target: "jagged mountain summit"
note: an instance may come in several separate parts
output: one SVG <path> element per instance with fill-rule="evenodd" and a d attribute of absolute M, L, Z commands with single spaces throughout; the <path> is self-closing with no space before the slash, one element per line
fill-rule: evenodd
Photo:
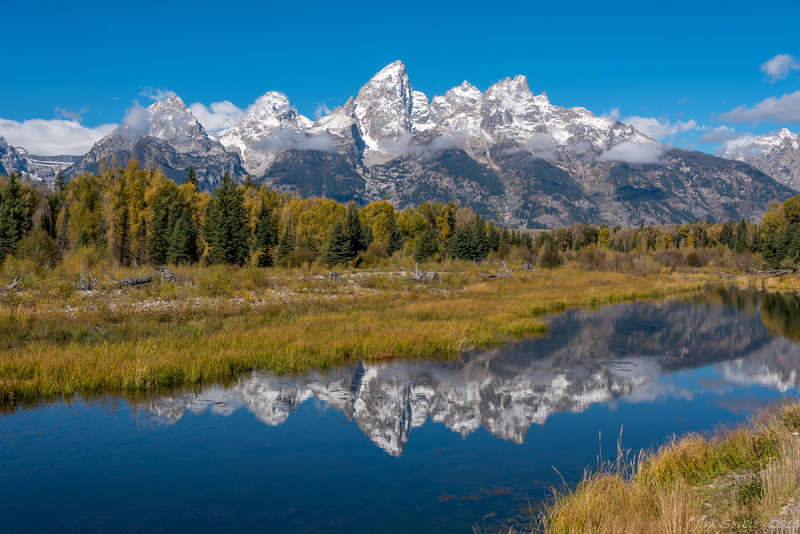
<path fill-rule="evenodd" d="M 746 162 L 769 175 L 779 182 L 796 190 L 800 190 L 800 133 L 796 133 L 784 128 L 772 134 L 746 138 L 727 143 L 719 150 L 718 155 L 735 160 Z"/>
<path fill-rule="evenodd" d="M 95 144 L 89 152 L 65 170 L 67 176 L 72 177 L 84 172 L 99 172 L 106 166 L 124 165 L 130 160 L 136 158 L 142 166 L 159 168 L 169 177 L 180 183 L 185 179 L 189 167 L 194 166 L 199 180 L 205 188 L 212 188 L 220 181 L 224 171 L 241 180 L 245 175 L 239 156 L 235 153 L 227 151 L 221 143 L 210 136 L 179 97 L 170 96 L 129 117 L 128 121 L 111 132 Z"/>
<path fill-rule="evenodd" d="M 160 168 L 170 177 L 182 182 L 190 165 L 196 168 L 201 187 L 211 190 L 226 171 L 239 181 L 249 174 L 276 189 L 364 204 L 385 199 L 402 209 L 427 201 L 455 201 L 510 227 L 547 227 L 579 221 L 628 225 L 689 222 L 701 219 L 760 218 L 770 202 L 785 199 L 797 193 L 800 184 L 771 176 L 746 162 L 668 147 L 652 140 L 633 127 L 580 107 L 568 108 L 552 104 L 545 93 L 533 94 L 525 75 L 499 81 L 483 92 L 466 81 L 443 94 L 431 97 L 413 88 L 404 63 L 397 61 L 383 68 L 362 86 L 354 98 L 313 122 L 295 109 L 284 94 L 272 91 L 259 98 L 236 125 L 215 134 L 208 133 L 176 95 L 143 109 L 96 144 L 88 153 L 66 169 L 68 177 L 137 159 L 145 166 Z"/>

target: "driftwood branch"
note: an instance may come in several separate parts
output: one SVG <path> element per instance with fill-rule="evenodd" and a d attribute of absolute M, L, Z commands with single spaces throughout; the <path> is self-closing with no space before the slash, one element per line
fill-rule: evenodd
<path fill-rule="evenodd" d="M 504 278 L 509 278 L 514 276 L 513 273 L 509 270 L 504 261 L 501 261 L 500 264 L 504 270 L 503 272 L 495 273 L 489 273 L 491 274 L 481 272 L 477 275 L 487 279 Z"/>
<path fill-rule="evenodd" d="M 22 278 L 18 276 L 16 276 L 13 281 L 9 284 L 3 287 L 2 290 L 6 291 L 10 291 L 16 288 L 22 280 Z"/>
<path fill-rule="evenodd" d="M 410 278 L 407 278 L 403 281 L 410 282 L 440 281 L 440 277 L 438 273 L 435 272 L 419 271 L 417 264 L 415 262 L 414 276 Z"/>

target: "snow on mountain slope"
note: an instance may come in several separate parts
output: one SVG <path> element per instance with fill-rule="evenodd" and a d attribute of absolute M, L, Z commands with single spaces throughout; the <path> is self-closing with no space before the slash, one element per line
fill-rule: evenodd
<path fill-rule="evenodd" d="M 725 143 L 717 153 L 721 156 L 727 158 L 746 162 L 771 176 L 777 181 L 794 189 L 800 191 L 800 133 L 796 133 L 784 128 L 772 134 L 753 137 L 746 137 Z"/>
<path fill-rule="evenodd" d="M 238 124 L 221 132 L 217 137 L 227 149 L 236 151 L 241 156 L 246 170 L 256 176 L 262 175 L 281 152 L 291 149 L 295 145 L 303 141 L 306 136 L 305 132 L 313 125 L 312 121 L 296 111 L 284 94 L 272 91 L 262 96 L 251 106 Z"/>

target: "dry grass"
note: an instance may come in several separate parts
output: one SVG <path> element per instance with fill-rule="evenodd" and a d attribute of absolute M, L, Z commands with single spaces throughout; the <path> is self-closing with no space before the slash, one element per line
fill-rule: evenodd
<path fill-rule="evenodd" d="M 796 505 L 800 490 L 800 403 L 788 403 L 766 410 L 752 419 L 749 424 L 735 429 L 723 429 L 709 437 L 694 434 L 670 441 L 655 452 L 643 453 L 635 460 L 587 474 L 575 488 L 557 492 L 541 518 L 541 530 L 552 533 L 630 533 L 761 532 L 798 531 L 800 511 Z"/>

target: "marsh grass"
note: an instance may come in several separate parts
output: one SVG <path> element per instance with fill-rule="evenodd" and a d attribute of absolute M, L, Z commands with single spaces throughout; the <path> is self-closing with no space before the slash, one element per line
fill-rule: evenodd
<path fill-rule="evenodd" d="M 438 283 L 406 283 L 407 270 L 347 271 L 333 279 L 327 270 L 308 266 L 294 270 L 220 267 L 175 267 L 180 283 L 155 283 L 139 289 L 118 289 L 114 281 L 142 274 L 143 270 L 118 269 L 106 264 L 81 261 L 83 270 L 92 270 L 102 289 L 86 293 L 74 289 L 77 273 L 59 269 L 44 270 L 24 263 L 6 262 L 2 276 L 25 272 L 23 291 L 0 293 L 0 403 L 9 406 L 75 394 L 123 393 L 137 394 L 181 386 L 228 380 L 256 368 L 286 373 L 325 368 L 358 360 L 419 359 L 455 359 L 469 351 L 547 332 L 541 316 L 577 306 L 595 307 L 599 305 L 698 290 L 703 282 L 665 274 L 637 276 L 564 268 L 553 271 L 517 272 L 513 278 L 486 280 L 478 276 L 483 267 L 472 264 L 445 264 Z"/>
<path fill-rule="evenodd" d="M 796 434 L 800 421 L 800 402 L 787 402 L 768 409 L 755 416 L 746 424 L 734 429 L 720 429 L 711 436 L 692 434 L 679 439 L 675 437 L 655 451 L 643 452 L 631 461 L 621 461 L 587 473 L 577 486 L 556 491 L 540 518 L 539 529 L 552 533 L 672 533 L 705 532 L 760 532 L 775 531 L 797 519 L 798 512 L 792 505 L 800 495 L 800 437 Z"/>

